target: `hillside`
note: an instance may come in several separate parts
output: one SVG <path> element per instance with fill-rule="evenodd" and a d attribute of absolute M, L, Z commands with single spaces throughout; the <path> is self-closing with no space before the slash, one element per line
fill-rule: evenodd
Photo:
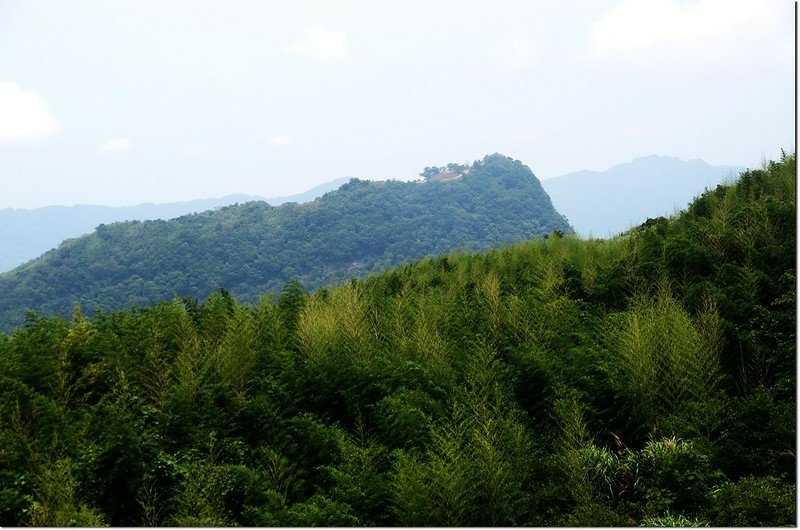
<path fill-rule="evenodd" d="M 465 177 L 447 182 L 375 182 L 354 180 L 312 202 L 302 205 L 291 203 L 274 208 L 262 202 L 252 202 L 164 221 L 127 222 L 99 226 L 93 234 L 70 240 L 40 258 L 0 276 L 0 329 L 21 322 L 27 308 L 49 313 L 69 314 L 76 300 L 90 314 L 97 305 L 110 310 L 155 303 L 176 296 L 204 297 L 221 286 L 243 300 L 253 300 L 264 291 L 276 291 L 293 278 L 312 288 L 349 277 L 360 276 L 398 264 L 459 249 L 478 251 L 558 231 L 571 232 L 567 221 L 555 211 L 537 179 L 525 165 L 500 155 L 493 155 L 476 162 Z"/>
<path fill-rule="evenodd" d="M 172 203 L 149 204 L 121 207 L 98 206 L 94 205 L 52 206 L 34 209 L 0 209 L 0 273 L 10 270 L 19 265 L 37 257 L 49 250 L 57 247 L 62 241 L 89 233 L 99 225 L 122 221 L 167 220 L 192 213 L 200 212 L 239 203 L 261 200 L 274 206 L 289 202 L 308 202 L 340 186 L 350 179 L 342 178 L 322 184 L 300 194 L 265 199 L 261 197 L 245 195 L 231 195 L 220 198 L 204 199 Z"/>
<path fill-rule="evenodd" d="M 542 185 L 550 196 L 556 209 L 568 218 L 577 233 L 583 237 L 607 237 L 617 234 L 650 218 L 671 214 L 682 208 L 707 188 L 712 189 L 726 179 L 732 179 L 745 168 L 734 166 L 712 166 L 699 159 L 686 161 L 673 157 L 653 155 L 634 159 L 631 163 L 618 164 L 603 172 L 591 171 L 581 171 L 543 180 Z"/>
<path fill-rule="evenodd" d="M 77 310 L 70 319 L 30 317 L 23 329 L 0 337 L 0 521 L 3 526 L 589 526 L 790 526 L 796 524 L 796 160 L 794 154 L 742 175 L 738 182 L 706 192 L 676 217 L 654 219 L 610 240 L 581 240 L 573 236 L 540 238 L 484 253 L 438 256 L 307 295 L 294 283 L 247 306 L 221 291 L 202 301 L 179 298 L 150 307 L 86 317 Z"/>

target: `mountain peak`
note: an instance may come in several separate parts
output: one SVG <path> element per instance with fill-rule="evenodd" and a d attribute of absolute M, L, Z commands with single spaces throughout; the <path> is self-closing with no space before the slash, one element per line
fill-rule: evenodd
<path fill-rule="evenodd" d="M 605 171 L 581 171 L 546 180 L 543 184 L 558 211 L 566 216 L 579 234 L 606 237 L 643 222 L 648 218 L 670 214 L 676 209 L 684 206 L 707 187 L 714 187 L 730 174 L 745 169 L 734 166 L 713 166 L 700 159 L 684 160 L 677 157 L 652 154 L 635 158 L 629 162 L 618 164 Z"/>

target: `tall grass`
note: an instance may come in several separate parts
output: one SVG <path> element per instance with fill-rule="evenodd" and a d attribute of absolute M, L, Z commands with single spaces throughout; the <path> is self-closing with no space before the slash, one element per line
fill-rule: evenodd
<path fill-rule="evenodd" d="M 697 318 L 692 318 L 672 296 L 668 287 L 663 285 L 655 297 L 639 296 L 633 299 L 627 312 L 609 317 L 607 325 L 610 345 L 622 370 L 624 381 L 617 381 L 618 390 L 628 395 L 645 420 L 655 429 L 661 419 L 672 415 L 679 416 L 692 409 L 693 405 L 711 402 L 722 379 L 719 358 L 720 339 L 718 318 L 713 304 L 708 303 Z M 694 427 L 708 431 L 710 418 L 694 418 Z"/>

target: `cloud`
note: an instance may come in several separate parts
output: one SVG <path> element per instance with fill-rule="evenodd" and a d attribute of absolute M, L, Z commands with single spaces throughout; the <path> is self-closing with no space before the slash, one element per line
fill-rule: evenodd
<path fill-rule="evenodd" d="M 781 6 L 779 2 L 744 0 L 700 0 L 693 2 L 674 0 L 623 0 L 602 16 L 592 27 L 589 38 L 591 56 L 602 61 L 661 64 L 665 61 L 698 65 L 724 59 L 739 61 L 743 55 L 752 55 L 754 47 L 763 47 L 767 43 L 781 16 Z"/>
<path fill-rule="evenodd" d="M 129 139 L 123 138 L 117 138 L 113 139 L 109 139 L 96 149 L 98 153 L 109 153 L 127 151 L 133 149 L 133 143 Z"/>
<path fill-rule="evenodd" d="M 347 58 L 348 54 L 348 40 L 347 36 L 344 32 L 330 29 L 322 24 L 315 24 L 307 30 L 303 39 L 288 46 L 288 50 L 293 53 L 304 55 L 323 60 L 343 60 Z"/>
<path fill-rule="evenodd" d="M 36 92 L 23 89 L 15 83 L 0 83 L 0 142 L 18 142 L 35 140 L 46 137 L 56 132 L 59 127 L 58 122 L 51 112 L 47 104 Z"/>
<path fill-rule="evenodd" d="M 293 142 L 293 138 L 291 135 L 283 134 L 275 135 L 270 137 L 269 142 L 272 147 L 283 147 L 288 145 Z"/>
<path fill-rule="evenodd" d="M 521 35 L 511 35 L 506 37 L 497 44 L 494 51 L 498 64 L 505 68 L 514 70 L 530 68 L 538 63 L 541 53 L 539 47 L 528 37 Z"/>

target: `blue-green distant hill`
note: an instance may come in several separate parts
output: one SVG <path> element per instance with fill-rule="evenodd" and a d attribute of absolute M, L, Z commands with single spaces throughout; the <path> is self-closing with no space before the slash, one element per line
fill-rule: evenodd
<path fill-rule="evenodd" d="M 308 202 L 338 187 L 350 179 L 341 178 L 320 185 L 300 194 L 266 199 L 258 196 L 242 195 L 229 195 L 225 197 L 159 204 L 148 203 L 124 207 L 113 207 L 92 205 L 52 206 L 34 209 L 0 209 L 0 272 L 7 271 L 56 247 L 64 240 L 80 236 L 94 230 L 99 224 L 123 221 L 166 220 L 192 213 L 200 212 L 238 203 L 261 200 L 273 206 L 289 202 Z"/>
<path fill-rule="evenodd" d="M 635 159 L 631 162 L 616 165 L 605 171 L 581 171 L 543 180 L 542 184 L 559 212 L 565 215 L 579 235 L 605 238 L 617 234 L 650 218 L 671 214 L 684 207 L 707 188 L 712 189 L 729 177 L 733 180 L 745 168 L 738 166 L 713 166 L 699 159 L 685 161 L 674 157 L 652 155 Z"/>
<path fill-rule="evenodd" d="M 468 166 L 453 165 L 416 182 L 353 180 L 311 202 L 303 204 L 289 203 L 274 207 L 264 202 L 250 202 L 168 220 L 123 222 L 99 226 L 93 233 L 68 241 L 30 262 L 0 276 L 0 329 L 20 322 L 28 308 L 48 314 L 69 314 L 77 301 L 87 313 L 100 306 L 107 310 L 148 305 L 177 296 L 204 297 L 222 287 L 242 300 L 252 300 L 266 292 L 279 290 L 288 280 L 297 279 L 310 288 L 385 269 L 391 266 L 460 249 L 479 251 L 555 232 L 571 233 L 567 220 L 555 210 L 537 178 L 521 162 L 496 154 Z"/>

